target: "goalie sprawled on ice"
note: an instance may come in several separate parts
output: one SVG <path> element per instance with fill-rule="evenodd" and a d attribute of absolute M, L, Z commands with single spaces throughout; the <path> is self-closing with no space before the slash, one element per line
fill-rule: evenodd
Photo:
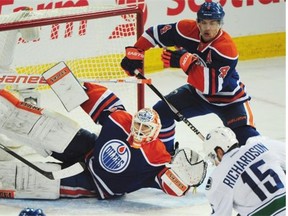
<path fill-rule="evenodd" d="M 5 171 L 0 173 L 0 191 L 10 191 L 6 196 L 10 198 L 49 199 L 57 199 L 61 197 L 96 197 L 100 199 L 107 199 L 119 196 L 144 188 L 157 188 L 170 195 L 183 197 L 190 188 L 199 186 L 204 180 L 206 173 L 206 164 L 197 153 L 189 149 L 177 149 L 171 157 L 164 144 L 157 138 L 161 125 L 158 114 L 152 109 L 146 108 L 139 110 L 134 116 L 126 112 L 121 100 L 112 92 L 105 87 L 96 84 L 84 83 L 85 92 L 89 98 L 81 104 L 82 109 L 92 118 L 94 122 L 102 126 L 101 132 L 97 135 L 81 128 L 76 123 L 60 114 L 32 106 L 20 101 L 6 90 L 0 90 L 0 140 L 0 144 L 7 145 L 16 141 L 28 145 L 44 156 L 52 156 L 62 163 L 36 163 L 42 168 L 48 170 L 58 170 L 67 167 L 76 162 L 83 161 L 87 167 L 82 173 L 59 180 L 50 180 L 18 161 L 10 161 L 0 162 L 0 169 Z M 67 100 L 64 105 L 69 106 Z"/>

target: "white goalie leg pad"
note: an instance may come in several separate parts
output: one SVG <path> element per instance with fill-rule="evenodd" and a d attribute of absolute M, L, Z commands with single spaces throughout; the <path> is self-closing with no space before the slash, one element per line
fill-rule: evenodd
<path fill-rule="evenodd" d="M 68 112 L 72 110 L 77 107 L 84 102 L 89 99 L 88 95 L 85 92 L 83 88 L 66 64 L 63 62 L 61 62 L 56 65 L 45 72 L 42 75 L 53 90 L 64 106 L 65 108 Z"/>
<path fill-rule="evenodd" d="M 60 196 L 60 180 L 51 180 L 47 178 L 28 166 L 20 162 L 16 161 L 11 161 L 7 162 L 0 162 L 0 198 L 25 199 L 58 199 Z M 50 164 L 46 163 L 36 162 L 35 165 L 42 169 L 49 171 L 56 171 L 61 169 L 61 166 L 58 164 Z"/>
<path fill-rule="evenodd" d="M 33 154 L 35 154 L 35 151 L 29 147 L 28 146 L 22 145 L 14 141 L 12 143 L 12 140 L 8 139 L 8 137 L 2 134 L 0 134 L 0 143 L 13 151 L 17 154 L 21 156 L 25 156 Z M 0 161 L 4 161 L 15 160 L 15 157 L 14 157 L 10 154 L 3 150 L 0 150 Z"/>
<path fill-rule="evenodd" d="M 36 153 L 35 150 L 28 146 L 24 145 L 20 145 L 20 146 L 15 147 L 5 146 L 7 147 L 14 152 L 19 155 L 23 157 L 25 156 L 32 155 Z M 0 150 L 0 161 L 6 161 L 15 160 L 15 157 L 3 150 Z"/>
<path fill-rule="evenodd" d="M 0 134 L 3 134 L 17 142 L 28 145 L 45 157 L 50 155 L 52 151 L 60 153 L 64 151 L 80 128 L 78 123 L 59 113 L 54 112 L 42 109 L 27 103 L 20 101 L 10 93 L 4 90 L 0 90 Z"/>
<path fill-rule="evenodd" d="M 170 167 L 176 174 L 181 180 L 190 186 L 196 187 L 200 185 L 204 180 L 206 176 L 207 170 L 207 164 L 198 153 L 188 148 L 184 148 L 177 151 L 170 164 L 167 165 L 167 167 Z"/>

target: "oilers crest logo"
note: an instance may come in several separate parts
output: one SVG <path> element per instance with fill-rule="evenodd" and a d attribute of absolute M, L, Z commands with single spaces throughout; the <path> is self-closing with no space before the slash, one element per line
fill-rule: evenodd
<path fill-rule="evenodd" d="M 123 141 L 119 140 L 110 140 L 103 146 L 100 152 L 99 157 L 99 161 L 103 169 L 104 169 L 109 172 L 114 173 L 119 173 L 124 171 L 127 167 L 129 163 L 131 158 L 131 154 L 129 149 L 125 143 Z"/>

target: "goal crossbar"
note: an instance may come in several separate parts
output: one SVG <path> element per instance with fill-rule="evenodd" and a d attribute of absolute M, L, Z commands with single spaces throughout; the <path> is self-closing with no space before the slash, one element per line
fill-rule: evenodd
<path fill-rule="evenodd" d="M 115 16 L 120 16 L 128 14 L 136 14 L 136 37 L 139 38 L 142 34 L 144 30 L 143 25 L 143 14 L 142 10 L 137 7 L 105 6 L 102 8 L 96 7 L 86 6 L 84 7 L 76 7 L 57 9 L 42 10 L 29 12 L 25 11 L 19 11 L 12 14 L 4 15 L 0 15 L 0 32 L 11 31 L 19 29 L 29 28 L 36 27 L 41 27 L 51 25 L 65 24 L 78 21 L 84 21 L 101 18 L 105 18 Z M 142 81 L 137 84 L 137 99 L 138 109 L 143 108 L 145 103 L 144 98 L 144 85 Z M 44 71 L 37 71 L 38 74 Z M 122 47 L 124 53 L 125 48 L 126 47 Z M 85 77 L 81 77 L 80 79 L 85 79 Z M 21 75 L 24 72 L 20 72 Z M 97 80 L 97 77 L 94 78 Z M 118 79 L 121 80 L 122 78 Z"/>

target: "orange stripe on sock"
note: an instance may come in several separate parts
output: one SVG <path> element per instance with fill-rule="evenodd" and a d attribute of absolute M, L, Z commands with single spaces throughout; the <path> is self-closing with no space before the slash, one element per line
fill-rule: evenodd
<path fill-rule="evenodd" d="M 250 106 L 249 101 L 246 101 L 244 104 L 245 109 L 248 114 L 249 117 L 248 122 L 249 125 L 255 127 L 254 120 L 254 118 L 251 107 Z"/>

